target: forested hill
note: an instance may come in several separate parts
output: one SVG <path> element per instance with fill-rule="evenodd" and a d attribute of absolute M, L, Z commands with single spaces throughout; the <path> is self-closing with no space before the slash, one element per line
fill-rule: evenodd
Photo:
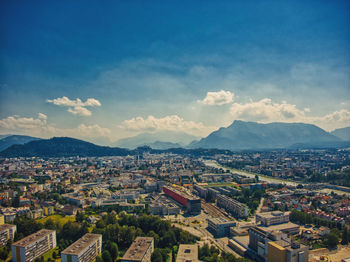
<path fill-rule="evenodd" d="M 171 153 L 185 155 L 200 156 L 220 154 L 228 154 L 233 153 L 228 150 L 210 149 L 191 149 L 177 148 L 162 150 L 153 149 L 146 146 L 137 148 L 133 150 L 115 147 L 100 146 L 95 144 L 77 139 L 66 137 L 55 137 L 50 139 L 45 139 L 29 142 L 23 145 L 14 145 L 0 152 L 0 157 L 58 157 L 81 156 L 121 156 L 142 154 L 143 152 L 158 153 Z"/>

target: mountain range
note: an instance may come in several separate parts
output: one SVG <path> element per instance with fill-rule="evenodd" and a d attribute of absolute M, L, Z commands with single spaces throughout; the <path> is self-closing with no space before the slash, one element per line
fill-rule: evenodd
<path fill-rule="evenodd" d="M 164 149 L 180 147 L 184 147 L 194 140 L 197 140 L 201 138 L 183 132 L 165 131 L 160 131 L 153 133 L 144 133 L 131 137 L 120 139 L 111 145 L 114 146 L 132 149 L 142 146 L 148 145 L 152 148 L 157 149 Z"/>
<path fill-rule="evenodd" d="M 350 141 L 350 127 L 347 127 L 343 128 L 337 129 L 331 132 L 330 133 L 335 136 L 336 136 L 341 139 L 346 141 Z"/>
<path fill-rule="evenodd" d="M 155 153 L 167 152 L 174 153 L 196 155 L 214 154 L 220 152 L 247 150 L 283 149 L 314 148 L 339 148 L 350 147 L 349 132 L 350 128 L 339 129 L 329 133 L 314 125 L 301 123 L 274 123 L 264 124 L 253 122 L 247 122 L 236 120 L 230 126 L 221 128 L 213 132 L 206 137 L 192 142 L 187 147 L 183 141 L 189 141 L 194 137 L 186 134 L 174 132 L 166 132 L 155 134 L 144 134 L 129 138 L 117 141 L 117 145 L 128 147 L 137 149 L 129 149 L 118 147 L 101 146 L 77 139 L 65 137 L 56 137 L 49 139 L 43 139 L 26 136 L 9 135 L 0 139 L 1 157 L 30 157 L 34 156 L 49 157 L 76 156 L 121 156 L 138 154 L 143 151 L 149 151 Z M 166 141 L 167 133 L 169 133 L 169 138 L 179 142 L 172 142 Z M 156 139 L 164 139 L 164 141 L 160 141 Z"/>
<path fill-rule="evenodd" d="M 307 144 L 310 148 L 333 147 L 343 146 L 344 144 L 342 139 L 333 135 L 314 125 L 302 123 L 278 123 L 278 122 L 266 124 L 236 120 L 230 126 L 221 128 L 198 141 L 192 142 L 189 146 L 189 148 L 213 148 L 233 150 L 279 149 L 292 147 L 293 148 L 303 147 Z"/>
<path fill-rule="evenodd" d="M 33 137 L 29 136 L 17 135 L 2 135 L 4 136 L 0 137 L 0 151 L 1 151 L 13 145 L 18 144 L 23 144 L 36 140 L 40 140 L 40 138 Z"/>

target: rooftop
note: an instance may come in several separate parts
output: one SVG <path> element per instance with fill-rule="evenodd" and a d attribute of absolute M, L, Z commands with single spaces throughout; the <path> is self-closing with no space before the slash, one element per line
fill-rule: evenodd
<path fill-rule="evenodd" d="M 180 244 L 178 252 L 176 262 L 190 262 L 199 261 L 198 258 L 198 246 L 194 244 Z"/>
<path fill-rule="evenodd" d="M 6 230 L 11 228 L 15 228 L 17 226 L 10 224 L 4 224 L 0 225 L 0 231 Z"/>
<path fill-rule="evenodd" d="M 137 237 L 133 242 L 132 244 L 126 252 L 123 257 L 122 260 L 139 261 L 141 261 L 150 245 L 152 245 L 153 241 L 153 238 L 151 237 Z"/>
<path fill-rule="evenodd" d="M 88 233 L 82 237 L 67 248 L 66 249 L 62 251 L 62 253 L 67 254 L 74 255 L 78 255 L 84 251 L 84 249 L 92 244 L 100 238 L 102 238 L 102 235 L 98 234 L 94 234 Z"/>
<path fill-rule="evenodd" d="M 25 247 L 33 243 L 34 243 L 39 240 L 48 235 L 56 232 L 57 231 L 52 230 L 42 229 L 37 232 L 26 237 L 12 244 L 14 245 L 12 246 Z"/>
<path fill-rule="evenodd" d="M 209 218 L 208 221 L 209 219 L 212 223 L 217 224 L 230 224 L 235 223 L 235 222 L 231 220 L 231 221 L 223 217 L 218 217 L 214 218 Z"/>

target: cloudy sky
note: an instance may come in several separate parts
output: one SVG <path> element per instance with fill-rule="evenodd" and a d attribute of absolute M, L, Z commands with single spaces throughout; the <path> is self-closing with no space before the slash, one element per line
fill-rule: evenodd
<path fill-rule="evenodd" d="M 5 0 L 0 2 L 0 134 L 24 134 L 42 137 L 70 136 L 100 143 L 105 143 L 140 133 L 169 130 L 204 136 L 221 126 L 227 126 L 237 119 L 262 122 L 303 122 L 316 124 L 328 131 L 350 125 L 350 2 L 322 0 L 258 1 L 102 1 L 47 1 Z"/>

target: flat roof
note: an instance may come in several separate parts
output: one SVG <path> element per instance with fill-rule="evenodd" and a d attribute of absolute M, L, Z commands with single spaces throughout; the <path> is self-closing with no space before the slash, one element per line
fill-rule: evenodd
<path fill-rule="evenodd" d="M 51 230 L 44 229 L 37 231 L 37 232 L 26 237 L 12 244 L 13 246 L 24 247 L 25 247 L 35 242 L 48 235 L 56 232 L 57 231 Z"/>
<path fill-rule="evenodd" d="M 235 223 L 237 222 L 233 221 L 227 219 L 223 217 L 218 217 L 214 218 L 208 218 L 208 221 L 209 219 L 212 223 L 217 224 L 230 224 Z"/>
<path fill-rule="evenodd" d="M 287 241 L 286 243 L 282 243 L 285 242 L 284 240 L 283 242 L 279 241 L 277 242 L 279 243 L 275 242 L 271 241 L 267 243 L 272 246 L 273 246 L 279 250 L 281 251 L 285 250 L 285 246 L 291 245 L 288 243 L 287 245 Z M 278 242 L 282 242 L 280 243 Z"/>
<path fill-rule="evenodd" d="M 271 212 L 269 212 L 257 213 L 256 216 L 266 218 L 280 217 L 290 215 L 290 212 L 273 211 Z"/>
<path fill-rule="evenodd" d="M 62 253 L 72 255 L 78 255 L 82 253 L 85 248 L 89 246 L 95 242 L 100 238 L 102 238 L 102 235 L 100 234 L 94 234 L 88 233 L 86 234 L 71 245 L 69 247 L 62 251 Z"/>
<path fill-rule="evenodd" d="M 152 244 L 153 240 L 153 238 L 151 237 L 137 237 L 133 242 L 129 248 L 124 255 L 122 259 L 123 260 L 137 261 L 141 261 L 150 245 Z"/>
<path fill-rule="evenodd" d="M 290 229 L 298 227 L 299 228 L 300 226 L 291 222 L 286 223 L 280 224 L 268 226 L 267 227 L 261 226 L 259 226 L 257 227 L 267 232 L 276 231 L 278 231 Z"/>
<path fill-rule="evenodd" d="M 178 252 L 176 262 L 182 262 L 187 261 L 185 262 L 195 261 L 199 261 L 198 258 L 198 246 L 195 244 L 180 244 Z"/>
<path fill-rule="evenodd" d="M 17 225 L 9 224 L 3 224 L 1 225 L 0 226 L 0 231 L 6 230 L 11 228 L 15 228 L 16 226 Z"/>

